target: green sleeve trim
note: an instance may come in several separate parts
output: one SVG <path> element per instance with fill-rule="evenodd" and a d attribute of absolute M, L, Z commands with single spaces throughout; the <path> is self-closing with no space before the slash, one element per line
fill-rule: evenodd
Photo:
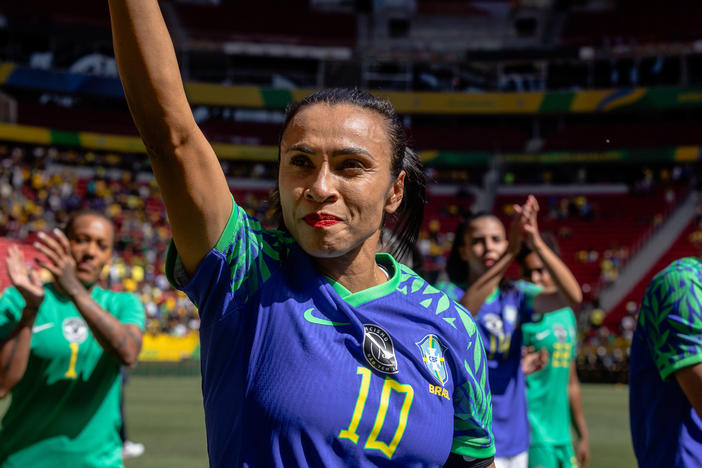
<path fill-rule="evenodd" d="M 327 279 L 335 290 L 341 297 L 346 302 L 353 307 L 357 307 L 370 301 L 387 295 L 395 291 L 399 285 L 401 276 L 400 271 L 400 266 L 390 254 L 386 253 L 376 253 L 376 263 L 381 263 L 392 268 L 392 275 L 389 280 L 367 289 L 353 293 L 337 282 L 328 278 Z"/>
<path fill-rule="evenodd" d="M 477 447 L 465 444 L 471 439 L 460 437 L 455 439 L 452 444 L 451 452 L 462 456 L 466 456 L 479 459 L 488 458 L 494 456 L 496 452 L 494 443 L 487 447 Z"/>
<path fill-rule="evenodd" d="M 236 203 L 232 195 L 230 194 L 232 205 L 232 209 L 227 223 L 214 248 L 220 252 L 225 252 L 231 242 L 231 238 L 240 228 L 243 221 L 243 211 Z"/>
<path fill-rule="evenodd" d="M 660 370 L 660 374 L 663 380 L 667 380 L 672 374 L 684 368 L 689 367 L 696 364 L 702 363 L 702 353 L 697 353 L 699 354 L 694 354 L 671 364 Z"/>
<path fill-rule="evenodd" d="M 180 289 L 188 281 L 184 281 L 185 272 L 182 267 L 174 241 L 171 239 L 168 246 L 166 255 L 165 270 L 166 276 L 170 284 L 176 289 Z M 226 245 L 225 239 L 229 239 L 234 231 L 239 228 L 239 224 L 243 218 L 240 215 L 240 209 L 234 200 L 233 195 L 230 194 L 232 202 L 232 210 L 226 226 L 218 241 L 215 246 L 215 249 L 222 252 Z"/>

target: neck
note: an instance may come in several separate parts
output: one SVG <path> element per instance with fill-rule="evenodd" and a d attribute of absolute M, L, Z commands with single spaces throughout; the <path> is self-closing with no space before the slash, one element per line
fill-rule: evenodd
<path fill-rule="evenodd" d="M 375 262 L 376 249 L 364 248 L 363 246 L 357 250 L 348 253 L 339 257 L 331 258 L 312 258 L 316 267 L 321 273 L 337 282 L 353 293 L 367 289 L 387 281 L 387 277 Z"/>

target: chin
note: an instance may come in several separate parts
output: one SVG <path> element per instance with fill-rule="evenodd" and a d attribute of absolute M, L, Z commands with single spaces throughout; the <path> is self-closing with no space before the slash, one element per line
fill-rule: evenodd
<path fill-rule="evenodd" d="M 91 286 L 97 282 L 99 278 L 94 275 L 86 274 L 77 274 L 76 276 L 81 283 L 85 286 Z"/>
<path fill-rule="evenodd" d="M 347 252 L 346 250 L 340 249 L 334 246 L 307 245 L 300 244 L 303 250 L 309 255 L 316 258 L 336 258 L 341 256 Z"/>

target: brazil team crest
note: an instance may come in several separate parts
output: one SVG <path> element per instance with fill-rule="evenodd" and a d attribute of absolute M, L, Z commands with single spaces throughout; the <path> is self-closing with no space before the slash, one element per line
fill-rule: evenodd
<path fill-rule="evenodd" d="M 370 324 L 364 324 L 363 352 L 366 359 L 373 369 L 388 374 L 394 374 L 398 372 L 397 360 L 395 354 L 393 341 L 389 334 L 382 328 L 376 325 Z"/>
<path fill-rule="evenodd" d="M 421 352 L 423 361 L 430 372 L 439 383 L 443 386 L 445 385 L 448 379 L 448 374 L 446 368 L 444 354 L 447 347 L 442 344 L 435 335 L 429 334 L 422 339 L 421 341 L 416 343 Z"/>

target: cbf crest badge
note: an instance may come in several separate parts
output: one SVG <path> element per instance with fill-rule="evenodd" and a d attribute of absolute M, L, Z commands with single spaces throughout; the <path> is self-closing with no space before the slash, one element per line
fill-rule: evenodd
<path fill-rule="evenodd" d="M 364 324 L 363 352 L 366 359 L 372 368 L 380 372 L 388 374 L 393 374 L 398 373 L 398 366 L 392 339 L 388 333 L 382 328 L 373 324 Z"/>
<path fill-rule="evenodd" d="M 445 385 L 448 379 L 448 375 L 445 362 L 444 353 L 447 347 L 442 344 L 435 335 L 429 334 L 422 339 L 421 341 L 416 343 L 421 352 L 423 361 L 430 372 L 439 383 L 443 386 Z"/>
<path fill-rule="evenodd" d="M 71 317 L 64 320 L 62 324 L 62 331 L 64 336 L 69 343 L 80 343 L 84 342 L 88 335 L 88 328 L 84 320 L 78 317 Z"/>

